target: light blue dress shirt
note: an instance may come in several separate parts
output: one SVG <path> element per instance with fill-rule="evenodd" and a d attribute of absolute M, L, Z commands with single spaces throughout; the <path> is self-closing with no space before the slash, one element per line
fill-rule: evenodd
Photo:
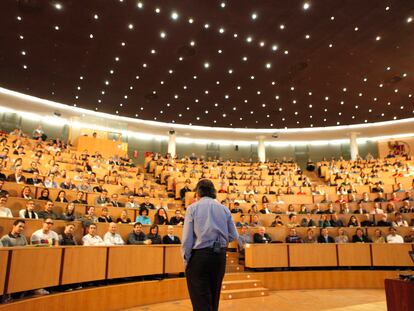
<path fill-rule="evenodd" d="M 214 246 L 213 245 L 214 241 L 219 240 L 222 247 L 227 247 L 228 243 L 238 238 L 238 234 L 230 212 L 228 208 L 220 203 L 216 200 L 209 197 L 203 197 L 197 202 L 189 206 L 186 211 L 183 232 L 183 239 L 181 249 L 181 251 L 185 265 L 189 262 L 192 249 L 200 249 Z"/>
<path fill-rule="evenodd" d="M 137 216 L 135 222 L 139 222 L 143 225 L 151 225 L 151 221 L 149 217 L 148 216 L 144 216 L 140 215 L 141 216 Z"/>

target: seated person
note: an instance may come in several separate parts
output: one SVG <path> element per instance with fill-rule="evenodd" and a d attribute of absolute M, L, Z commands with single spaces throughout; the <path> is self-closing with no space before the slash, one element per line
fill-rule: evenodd
<path fill-rule="evenodd" d="M 270 226 L 273 227 L 277 227 L 284 226 L 282 219 L 280 215 L 276 215 L 274 220 L 271 224 Z"/>
<path fill-rule="evenodd" d="M 94 187 L 93 188 L 93 192 L 96 192 L 101 193 L 105 190 L 104 186 L 105 184 L 105 180 L 101 179 L 98 180 L 98 185 Z"/>
<path fill-rule="evenodd" d="M 395 219 L 392 223 L 392 227 L 408 227 L 408 224 L 406 220 L 404 220 L 401 213 L 397 212 L 396 214 L 395 212 Z"/>
<path fill-rule="evenodd" d="M 9 197 L 7 196 L 9 196 L 9 192 L 8 191 L 3 189 L 4 183 L 5 182 L 4 178 L 1 178 L 0 176 L 0 197 L 3 196 Z M 0 173 L 1 175 L 1 170 L 2 166 L 0 164 Z"/>
<path fill-rule="evenodd" d="M 13 225 L 11 231 L 0 239 L 0 246 L 9 247 L 21 246 L 25 246 L 28 244 L 25 235 L 23 234 L 25 227 L 25 222 L 24 220 L 18 219 L 13 222 Z"/>
<path fill-rule="evenodd" d="M 386 238 L 383 234 L 383 232 L 379 229 L 375 229 L 374 233 L 373 242 L 374 243 L 386 243 Z"/>
<path fill-rule="evenodd" d="M 231 209 L 231 213 L 243 213 L 243 211 L 240 207 L 240 203 L 239 202 L 235 202 L 233 208 Z"/>
<path fill-rule="evenodd" d="M 295 228 L 290 228 L 289 230 L 289 234 L 287 235 L 285 239 L 286 243 L 301 243 L 303 242 L 301 237 L 298 236 Z"/>
<path fill-rule="evenodd" d="M 19 211 L 19 217 L 22 218 L 33 219 L 37 219 L 39 218 L 37 213 L 34 211 L 35 207 L 35 204 L 33 200 L 28 200 L 26 203 L 26 208 Z"/>
<path fill-rule="evenodd" d="M 395 244 L 404 243 L 404 240 L 402 236 L 398 234 L 396 228 L 391 226 L 389 229 L 389 233 L 386 237 L 386 242 L 390 244 Z"/>
<path fill-rule="evenodd" d="M 92 223 L 89 223 L 89 224 L 87 227 L 88 234 L 87 234 L 82 238 L 82 242 L 84 246 L 101 246 L 105 245 L 105 244 L 101 237 L 97 235 L 97 228 L 96 224 Z"/>
<path fill-rule="evenodd" d="M 150 239 L 153 245 L 154 244 L 161 244 L 161 237 L 158 232 L 159 232 L 159 228 L 158 225 L 154 224 L 150 226 L 149 234 L 147 235 L 147 239 Z"/>
<path fill-rule="evenodd" d="M 401 201 L 400 197 L 399 199 L 396 192 L 393 192 L 391 195 L 391 199 L 390 197 L 389 202 L 399 202 Z"/>
<path fill-rule="evenodd" d="M 295 214 L 289 214 L 288 219 L 289 217 L 289 220 L 287 224 L 285 225 L 289 228 L 299 227 L 300 225 L 297 220 L 297 215 Z"/>
<path fill-rule="evenodd" d="M 347 203 L 343 203 L 342 205 L 341 203 L 340 210 L 340 214 L 350 214 L 349 204 Z"/>
<path fill-rule="evenodd" d="M 50 218 L 54 220 L 59 219 L 59 216 L 53 211 L 54 205 L 55 204 L 51 201 L 46 201 L 45 203 L 44 210 L 39 212 L 38 215 L 39 218 L 43 219 Z"/>
<path fill-rule="evenodd" d="M 86 214 L 81 217 L 80 220 L 82 222 L 83 226 L 87 227 L 90 223 L 94 223 L 98 222 L 98 218 L 95 213 L 95 207 L 93 206 L 89 206 L 88 208 L 87 206 Z"/>
<path fill-rule="evenodd" d="M 300 226 L 303 227 L 315 227 L 316 225 L 315 221 L 311 218 L 311 214 L 309 212 L 305 217 L 301 219 Z"/>
<path fill-rule="evenodd" d="M 140 204 L 140 210 L 144 208 L 148 209 L 147 210 L 151 209 L 155 209 L 154 203 L 153 205 L 150 201 L 150 197 L 148 196 L 146 196 L 143 203 Z"/>
<path fill-rule="evenodd" d="M 33 199 L 32 192 L 31 193 L 31 188 L 28 186 L 24 186 L 22 189 L 21 193 L 21 197 L 27 200 Z"/>
<path fill-rule="evenodd" d="M 258 227 L 263 226 L 263 224 L 261 220 L 259 218 L 258 214 L 256 214 L 252 216 L 252 222 L 250 224 L 251 227 Z"/>
<path fill-rule="evenodd" d="M 354 214 L 366 214 L 367 212 L 368 211 L 364 208 L 362 203 L 358 203 L 357 205 L 357 209 L 355 211 L 354 209 Z"/>
<path fill-rule="evenodd" d="M 240 218 L 240 220 L 235 224 L 237 228 L 241 228 L 245 225 L 248 226 L 249 224 L 247 220 L 247 217 L 249 217 L 245 215 L 241 215 Z"/>
<path fill-rule="evenodd" d="M 192 190 L 190 186 L 191 186 L 191 182 L 190 180 L 186 180 L 184 187 L 180 189 L 180 199 L 184 204 L 185 199 L 185 195 L 187 192 L 191 192 Z"/>
<path fill-rule="evenodd" d="M 141 208 L 139 211 L 139 216 L 137 216 L 135 221 L 136 223 L 140 223 L 144 225 L 151 225 L 151 221 L 149 217 L 148 216 L 148 212 L 149 212 L 147 208 Z"/>
<path fill-rule="evenodd" d="M 61 189 L 68 190 L 72 190 L 76 188 L 76 186 L 72 181 L 70 177 L 66 177 L 65 180 L 60 183 L 60 185 L 59 185 Z"/>
<path fill-rule="evenodd" d="M 361 223 L 360 222 L 362 228 L 363 227 L 370 227 L 375 225 L 373 221 L 371 221 L 371 215 L 367 213 L 363 215 L 365 216 L 364 217 Z"/>
<path fill-rule="evenodd" d="M 408 233 L 404 238 L 404 242 L 407 243 L 413 243 L 414 241 L 414 227 L 411 227 L 409 232 Z"/>
<path fill-rule="evenodd" d="M 382 227 L 389 227 L 391 226 L 391 222 L 388 221 L 388 219 L 387 214 L 383 214 L 382 216 L 381 214 L 381 219 L 377 222 L 377 226 Z"/>
<path fill-rule="evenodd" d="M 75 205 L 73 202 L 69 202 L 71 203 L 66 204 L 65 210 L 63 214 L 60 217 L 61 220 L 70 221 L 75 221 L 77 217 L 76 216 L 75 209 Z"/>
<path fill-rule="evenodd" d="M 45 218 L 43 221 L 42 228 L 34 232 L 33 233 L 31 237 L 31 244 L 34 245 L 42 245 L 57 246 L 58 244 L 59 238 L 57 233 L 51 230 L 51 229 L 54 224 L 53 219 L 51 218 Z"/>
<path fill-rule="evenodd" d="M 109 215 L 109 211 L 108 207 L 103 207 L 101 210 L 101 216 L 98 217 L 98 222 L 101 222 L 112 223 L 113 221 L 112 217 Z"/>
<path fill-rule="evenodd" d="M 16 166 L 15 168 L 15 172 L 14 174 L 10 174 L 7 178 L 7 181 L 12 182 L 14 182 L 20 184 L 24 184 L 26 183 L 26 179 L 23 175 L 23 170 L 21 166 Z"/>
<path fill-rule="evenodd" d="M 376 202 L 374 205 L 374 209 L 369 213 L 371 214 L 384 214 L 384 212 L 379 203 Z"/>
<path fill-rule="evenodd" d="M 354 215 L 352 215 L 349 220 L 348 223 L 348 225 L 346 226 L 351 227 L 360 227 L 360 224 L 356 216 Z"/>
<path fill-rule="evenodd" d="M 75 226 L 73 223 L 67 223 L 65 227 L 64 232 L 60 235 L 59 236 L 59 245 L 77 245 L 77 242 L 74 236 Z"/>
<path fill-rule="evenodd" d="M 328 207 L 324 212 L 324 214 L 332 214 L 336 213 L 335 209 L 334 208 L 333 203 L 329 203 L 328 206 Z"/>
<path fill-rule="evenodd" d="M 159 225 L 168 225 L 169 221 L 167 213 L 165 209 L 163 208 L 159 208 L 156 212 L 154 216 L 154 224 Z"/>
<path fill-rule="evenodd" d="M 399 209 L 399 212 L 402 213 L 407 213 L 414 212 L 414 208 L 410 206 L 410 201 L 404 200 L 406 201 L 403 201 L 402 205 Z"/>
<path fill-rule="evenodd" d="M 366 234 L 365 236 L 363 229 L 361 228 L 357 228 L 356 231 L 357 232 L 353 235 L 352 240 L 353 243 L 370 243 L 372 242 Z"/>
<path fill-rule="evenodd" d="M 120 213 L 120 217 L 117 218 L 116 222 L 119 223 L 123 224 L 127 224 L 131 223 L 131 219 L 129 218 L 126 210 L 122 210 L 121 215 Z"/>
<path fill-rule="evenodd" d="M 45 188 L 41 190 L 41 193 L 39 197 L 38 196 L 38 200 L 43 200 L 47 201 L 51 200 L 49 196 L 50 192 L 49 194 L 49 189 Z"/>
<path fill-rule="evenodd" d="M 404 201 L 413 202 L 414 200 L 413 194 L 411 192 L 407 191 L 406 193 L 405 191 L 405 196 L 403 200 Z"/>
<path fill-rule="evenodd" d="M 94 204 L 96 205 L 100 205 L 104 206 L 110 204 L 108 196 L 108 191 L 104 189 L 103 189 L 101 193 L 95 198 Z"/>
<path fill-rule="evenodd" d="M 339 218 L 337 214 L 336 213 L 331 215 L 330 223 L 332 227 L 342 227 L 344 226 L 343 221 Z M 354 217 L 356 216 L 351 216 L 351 218 Z"/>
<path fill-rule="evenodd" d="M 253 239 L 254 243 L 270 243 L 272 240 L 270 236 L 264 231 L 266 231 L 265 227 L 262 226 L 258 228 L 258 232 L 254 234 Z"/>
<path fill-rule="evenodd" d="M 333 202 L 329 199 L 329 196 L 326 192 L 323 197 L 323 198 L 320 203 L 326 204 L 331 203 Z"/>
<path fill-rule="evenodd" d="M 390 202 L 386 205 L 386 209 L 385 212 L 388 213 L 395 213 L 395 205 L 391 202 Z"/>
<path fill-rule="evenodd" d="M 320 232 L 320 236 L 318 238 L 318 243 L 334 243 L 335 241 L 333 237 L 329 236 L 329 233 L 327 228 L 322 228 Z"/>
<path fill-rule="evenodd" d="M 312 228 L 308 228 L 307 231 L 307 233 L 304 239 L 303 238 L 303 243 L 317 243 L 317 239 L 314 234 L 314 230 Z"/>
<path fill-rule="evenodd" d="M 367 192 L 364 192 L 362 195 L 362 199 L 358 202 L 361 203 L 367 203 L 371 202 L 371 201 Z"/>
<path fill-rule="evenodd" d="M 13 216 L 11 210 L 6 206 L 7 204 L 8 198 L 6 195 L 2 195 L 1 197 L 0 195 L 0 217 L 5 217 L 12 218 Z"/>
<path fill-rule="evenodd" d="M 106 245 L 114 246 L 115 245 L 123 245 L 125 244 L 122 238 L 118 232 L 117 234 L 117 227 L 116 223 L 112 223 L 114 222 L 108 224 L 108 230 L 105 234 L 103 238 L 104 241 Z"/>
<path fill-rule="evenodd" d="M 258 208 L 257 210 L 257 206 L 256 204 L 252 204 L 250 209 L 248 210 L 248 214 L 253 215 L 259 213 Z"/>
<path fill-rule="evenodd" d="M 380 202 L 378 203 L 385 202 L 387 201 L 385 197 L 384 198 L 384 194 L 383 192 L 379 192 L 377 198 L 374 199 L 374 202 Z"/>
<path fill-rule="evenodd" d="M 184 225 L 184 221 L 185 219 L 183 215 L 182 214 L 180 209 L 177 209 L 174 216 L 170 218 L 169 224 L 172 225 L 177 225 L 181 226 Z"/>
<path fill-rule="evenodd" d="M 238 237 L 238 249 L 240 253 L 244 254 L 244 252 L 246 244 L 250 244 L 254 242 L 253 241 L 251 234 L 248 231 L 248 226 L 244 224 L 241 227 L 241 231 Z"/>
<path fill-rule="evenodd" d="M 167 229 L 167 235 L 164 236 L 162 240 L 162 244 L 181 244 L 179 237 L 174 235 L 174 227 L 170 225 L 169 225 Z"/>
<path fill-rule="evenodd" d="M 329 220 L 328 219 L 326 214 L 321 214 L 320 218 L 318 222 L 318 226 L 322 228 L 330 227 L 332 226 Z"/>
<path fill-rule="evenodd" d="M 137 209 L 141 206 L 138 203 L 138 198 L 134 197 L 133 195 L 129 195 L 128 198 L 128 200 L 125 205 L 126 208 L 133 208 Z"/>
<path fill-rule="evenodd" d="M 78 191 L 76 195 L 76 199 L 73 201 L 72 202 L 76 204 L 85 204 L 86 206 L 87 202 L 84 198 L 84 192 L 82 191 Z"/>
<path fill-rule="evenodd" d="M 348 243 L 349 241 L 349 239 L 347 235 L 346 234 L 345 230 L 343 228 L 339 228 L 338 231 L 338 235 L 339 236 L 335 237 L 335 243 Z"/>
<path fill-rule="evenodd" d="M 131 233 L 129 233 L 127 240 L 127 244 L 132 245 L 148 245 L 152 243 L 153 242 L 149 239 L 147 239 L 145 234 L 142 230 L 142 224 L 138 222 L 137 221 L 134 225 L 133 230 Z"/>
<path fill-rule="evenodd" d="M 262 205 L 262 209 L 259 210 L 260 213 L 265 214 L 271 214 L 271 212 L 268 208 L 268 204 L 267 203 L 263 203 Z"/>
<path fill-rule="evenodd" d="M 125 204 L 121 202 L 119 202 L 119 198 L 118 194 L 115 193 L 111 195 L 111 199 L 110 204 L 114 207 L 125 207 Z"/>
<path fill-rule="evenodd" d="M 325 213 L 320 209 L 320 204 L 318 203 L 317 202 L 314 206 L 314 207 L 311 211 L 312 214 L 321 214 Z"/>

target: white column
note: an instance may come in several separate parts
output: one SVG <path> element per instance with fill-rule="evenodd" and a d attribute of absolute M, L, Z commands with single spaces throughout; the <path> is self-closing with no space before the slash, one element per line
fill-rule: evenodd
<path fill-rule="evenodd" d="M 258 158 L 260 162 L 265 162 L 266 160 L 265 146 L 264 141 L 264 136 L 259 136 L 258 139 L 258 147 L 257 151 L 258 155 Z"/>
<path fill-rule="evenodd" d="M 351 132 L 350 135 L 350 150 L 351 160 L 356 160 L 359 153 L 358 152 L 357 135 L 357 133 L 355 132 Z"/>
<path fill-rule="evenodd" d="M 176 154 L 176 138 L 175 131 L 173 134 L 169 133 L 168 149 L 168 153 L 174 158 Z"/>

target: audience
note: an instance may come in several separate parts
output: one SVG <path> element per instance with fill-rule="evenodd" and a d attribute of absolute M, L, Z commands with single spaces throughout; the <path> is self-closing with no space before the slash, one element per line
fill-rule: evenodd
<path fill-rule="evenodd" d="M 266 231 L 265 227 L 261 226 L 258 228 L 258 232 L 254 234 L 253 239 L 254 243 L 270 243 L 272 240 L 270 236 L 270 235 L 267 234 Z"/>
<path fill-rule="evenodd" d="M 13 221 L 13 225 L 11 231 L 0 239 L 0 244 L 5 247 L 26 246 L 28 243 L 26 238 L 23 233 L 24 233 L 25 227 L 25 221 L 21 219 L 20 219 Z"/>
<path fill-rule="evenodd" d="M 349 241 L 349 239 L 344 229 L 343 228 L 339 228 L 338 231 L 338 236 L 335 237 L 335 243 L 348 243 Z"/>
<path fill-rule="evenodd" d="M 109 214 L 109 209 L 107 207 L 103 207 L 101 210 L 101 216 L 98 217 L 98 222 L 102 222 L 111 223 L 113 222 L 112 218 Z"/>
<path fill-rule="evenodd" d="M 149 234 L 147 235 L 147 239 L 150 239 L 153 245 L 154 244 L 161 244 L 161 236 L 157 233 L 159 232 L 159 228 L 157 224 L 154 224 L 150 226 Z"/>
<path fill-rule="evenodd" d="M 315 236 L 313 228 L 308 228 L 306 232 L 306 235 L 304 239 L 303 238 L 303 243 L 317 243 L 317 238 Z"/>
<path fill-rule="evenodd" d="M 368 243 L 372 242 L 367 235 L 365 235 L 362 228 L 357 228 L 355 233 L 352 238 L 352 242 L 355 243 Z"/>
<path fill-rule="evenodd" d="M 132 245 L 148 245 L 152 243 L 152 240 L 147 238 L 145 234 L 142 230 L 142 224 L 138 222 L 137 221 L 134 225 L 133 230 L 131 233 L 129 233 L 127 240 L 127 244 Z"/>
<path fill-rule="evenodd" d="M 9 198 L 5 195 L 1 195 L 3 196 L 0 196 L 0 217 L 5 217 L 12 218 L 13 216 L 11 210 L 6 206 L 8 199 Z"/>
<path fill-rule="evenodd" d="M 320 232 L 320 236 L 318 238 L 318 243 L 334 243 L 335 241 L 333 237 L 329 236 L 329 233 L 327 228 L 322 228 Z"/>
<path fill-rule="evenodd" d="M 54 203 L 53 202 L 49 200 L 50 201 L 46 201 L 44 206 L 44 210 L 39 212 L 38 215 L 38 216 L 40 219 L 44 219 L 49 218 L 54 220 L 59 219 L 59 216 L 53 211 L 54 205 Z"/>
<path fill-rule="evenodd" d="M 403 243 L 404 243 L 404 240 L 402 236 L 398 234 L 396 228 L 391 226 L 389 229 L 389 233 L 386 237 L 386 242 L 390 244 Z"/>
<path fill-rule="evenodd" d="M 303 242 L 301 237 L 298 236 L 295 228 L 290 228 L 289 231 L 288 235 L 286 236 L 285 241 L 287 243 L 301 243 Z"/>
<path fill-rule="evenodd" d="M 238 248 L 241 253 L 244 254 L 244 249 L 245 251 L 246 244 L 250 244 L 254 242 L 253 241 L 251 234 L 248 231 L 248 225 L 244 224 L 241 227 L 241 231 L 238 237 Z"/>
<path fill-rule="evenodd" d="M 103 238 L 104 241 L 106 245 L 111 245 L 109 246 L 118 245 L 124 245 L 125 243 L 119 233 L 117 233 L 117 227 L 116 223 L 112 223 L 114 222 L 110 223 L 109 222 L 108 230 L 105 234 Z"/>
<path fill-rule="evenodd" d="M 177 209 L 174 216 L 170 218 L 169 224 L 172 225 L 176 225 L 180 226 L 184 225 L 184 221 L 185 219 L 183 215 L 182 214 L 180 209 Z"/>
<path fill-rule="evenodd" d="M 125 210 L 125 209 L 121 211 L 120 217 L 118 217 L 116 221 L 117 223 L 126 224 L 130 224 L 132 222 L 130 218 L 128 217 L 127 210 Z"/>
<path fill-rule="evenodd" d="M 59 245 L 66 246 L 71 246 L 76 245 L 78 244 L 74 236 L 75 226 L 73 223 L 67 223 L 65 226 L 64 232 L 60 235 L 58 237 Z"/>
<path fill-rule="evenodd" d="M 149 211 L 148 209 L 144 207 L 145 208 L 140 208 L 139 212 L 139 216 L 137 216 L 135 222 L 140 223 L 143 225 L 151 225 L 151 220 L 148 216 Z"/>
<path fill-rule="evenodd" d="M 167 229 L 167 235 L 164 236 L 162 240 L 162 243 L 165 244 L 181 244 L 180 238 L 179 237 L 174 235 L 174 227 L 171 225 L 169 225 Z"/>

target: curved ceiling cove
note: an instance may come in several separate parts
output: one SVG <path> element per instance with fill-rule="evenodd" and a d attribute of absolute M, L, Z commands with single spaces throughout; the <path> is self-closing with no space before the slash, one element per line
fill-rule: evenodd
<path fill-rule="evenodd" d="M 387 121 L 413 117 L 414 69 L 414 2 L 402 0 L 378 1 L 335 1 L 327 0 L 313 1 L 181 0 L 148 1 L 110 0 L 67 1 L 21 0 L 0 2 L 2 50 L 0 56 L 0 86 L 26 94 L 94 111 L 132 118 L 178 124 L 233 128 L 264 128 L 275 129 L 337 126 Z"/>

